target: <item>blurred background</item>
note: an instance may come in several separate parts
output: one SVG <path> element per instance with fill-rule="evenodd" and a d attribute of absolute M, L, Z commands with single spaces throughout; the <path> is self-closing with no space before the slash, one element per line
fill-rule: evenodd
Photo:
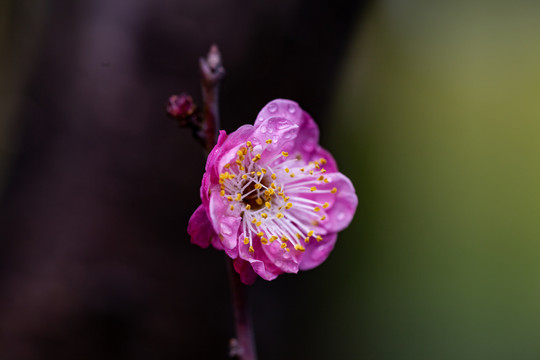
<path fill-rule="evenodd" d="M 260 280 L 251 288 L 259 359 L 540 359 L 540 140 L 540 3 L 533 1 L 305 0 L 273 1 L 98 0 L 90 1 L 46 0 L 0 1 L 0 359 L 227 359 L 228 341 L 234 334 L 224 254 L 189 244 L 187 220 L 200 201 L 197 196 L 205 160 L 188 130 L 179 128 L 164 115 L 168 96 L 185 90 L 200 100 L 197 62 L 213 42 L 220 46 L 228 74 L 221 88 L 222 127 L 229 132 L 253 120 L 260 108 L 275 97 L 294 99 L 316 119 L 321 129 L 321 144 L 332 152 L 357 189 L 360 205 L 351 227 L 340 234 L 336 249 L 321 267 L 295 276 L 281 276 L 271 283 Z"/>

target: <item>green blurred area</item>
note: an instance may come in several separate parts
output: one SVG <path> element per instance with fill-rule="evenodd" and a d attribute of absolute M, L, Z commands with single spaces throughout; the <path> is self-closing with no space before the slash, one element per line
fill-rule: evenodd
<path fill-rule="evenodd" d="M 540 359 L 540 190 L 540 3 L 531 1 L 495 2 L 484 1 L 432 2 L 393 0 L 378 3 L 358 28 L 345 62 L 332 114 L 336 124 L 323 139 L 336 153 L 342 171 L 351 177 L 358 191 L 359 209 L 352 227 L 342 234 L 333 261 L 339 264 L 331 275 L 342 280 L 328 296 L 333 306 L 327 314 L 334 358 L 347 359 Z"/>

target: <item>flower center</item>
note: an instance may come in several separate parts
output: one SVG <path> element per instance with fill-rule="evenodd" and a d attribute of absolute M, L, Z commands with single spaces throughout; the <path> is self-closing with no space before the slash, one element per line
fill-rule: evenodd
<path fill-rule="evenodd" d="M 255 146 L 249 141 L 237 151 L 236 159 L 225 165 L 220 177 L 220 195 L 226 198 L 229 204 L 228 209 L 232 216 L 241 216 L 244 244 L 249 246 L 249 251 L 254 252 L 254 240 L 259 240 L 263 246 L 277 241 L 284 251 L 289 252 L 289 244 L 297 251 L 305 251 L 304 245 L 313 238 L 321 242 L 322 237 L 316 234 L 317 226 L 328 219 L 325 210 L 330 203 L 318 201 L 319 195 L 326 193 L 336 194 L 337 189 L 320 189 L 321 185 L 331 181 L 324 175 L 326 171 L 320 166 L 326 163 L 325 159 L 307 163 L 299 156 L 291 157 L 285 152 L 275 155 L 267 155 L 264 151 L 273 141 L 269 139 L 266 143 Z"/>

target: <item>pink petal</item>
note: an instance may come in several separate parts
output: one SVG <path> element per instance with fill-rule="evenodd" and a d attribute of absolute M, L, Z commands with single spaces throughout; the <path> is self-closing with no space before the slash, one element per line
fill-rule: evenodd
<path fill-rule="evenodd" d="M 215 233 L 214 232 L 203 205 L 200 205 L 195 211 L 188 222 L 188 226 L 187 230 L 191 238 L 191 243 L 195 244 L 203 248 L 207 248 L 210 244 Z"/>
<path fill-rule="evenodd" d="M 348 227 L 354 216 L 357 207 L 358 201 L 354 188 L 350 180 L 344 175 L 340 173 L 335 173 L 328 176 L 331 181 L 324 186 L 330 189 L 333 187 L 337 187 L 337 192 L 329 207 L 326 210 L 328 222 L 323 226 L 330 232 L 338 232 Z"/>
<path fill-rule="evenodd" d="M 319 242 L 313 242 L 309 244 L 306 248 L 304 255 L 301 262 L 299 266 L 300 270 L 308 270 L 316 267 L 326 260 L 330 253 L 333 249 L 335 245 L 337 238 L 337 233 L 332 233 L 334 234 L 329 234 L 323 237 L 323 240 Z"/>
<path fill-rule="evenodd" d="M 273 262 L 269 260 L 262 248 L 268 245 L 263 246 L 259 241 L 253 241 L 254 252 L 249 252 L 249 245 L 241 243 L 238 248 L 239 254 L 239 258 L 249 262 L 255 273 L 262 277 L 263 279 L 268 280 L 272 280 L 276 278 L 279 274 L 283 273 Z"/>
<path fill-rule="evenodd" d="M 257 275 L 253 270 L 249 262 L 246 261 L 239 258 L 236 258 L 233 262 L 233 263 L 235 270 L 239 275 L 242 282 L 243 283 L 247 285 L 252 285 L 255 281 L 257 277 Z"/>

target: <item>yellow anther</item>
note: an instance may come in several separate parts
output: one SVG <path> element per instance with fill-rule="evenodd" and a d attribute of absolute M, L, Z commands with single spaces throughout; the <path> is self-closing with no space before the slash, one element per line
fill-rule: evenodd
<path fill-rule="evenodd" d="M 268 240 L 264 237 L 261 237 L 261 243 L 265 245 L 268 244 Z"/>
<path fill-rule="evenodd" d="M 290 249 L 288 248 L 284 249 L 287 251 L 285 252 L 290 252 Z"/>
<path fill-rule="evenodd" d="M 254 162 L 258 162 L 256 161 L 260 160 L 261 156 L 260 154 L 256 154 L 254 158 L 251 160 Z"/>
<path fill-rule="evenodd" d="M 323 208 L 328 208 L 329 204 L 330 203 L 326 202 L 323 204 Z"/>
<path fill-rule="evenodd" d="M 325 164 L 327 163 L 327 160 L 323 158 L 321 158 L 320 157 L 319 162 L 324 165 Z"/>
<path fill-rule="evenodd" d="M 255 183 L 254 188 L 255 189 L 259 189 L 263 186 L 259 183 Z"/>
<path fill-rule="evenodd" d="M 246 147 L 242 147 L 242 149 L 241 149 L 244 155 L 247 154 L 247 148 Z"/>
<path fill-rule="evenodd" d="M 313 220 L 311 223 L 313 224 L 311 225 L 318 226 L 319 224 L 320 223 L 316 220 Z"/>
<path fill-rule="evenodd" d="M 248 178 L 247 174 L 243 174 L 241 178 L 245 180 L 246 179 Z"/>
<path fill-rule="evenodd" d="M 318 242 L 322 241 L 323 240 L 321 236 L 319 235 L 317 235 L 316 238 Z"/>
<path fill-rule="evenodd" d="M 293 204 L 289 202 L 290 203 L 287 203 L 285 207 L 286 209 L 290 209 L 293 205 Z"/>
<path fill-rule="evenodd" d="M 261 225 L 262 223 L 262 221 L 258 221 L 256 224 L 257 227 Z"/>
<path fill-rule="evenodd" d="M 270 242 L 273 242 L 278 239 L 278 237 L 274 235 L 272 237 L 271 235 Z"/>
<path fill-rule="evenodd" d="M 278 195 L 280 196 L 284 196 L 284 193 L 280 191 L 278 191 Z"/>
<path fill-rule="evenodd" d="M 325 215 L 321 217 L 320 220 L 323 221 L 326 219 L 326 215 Z"/>
<path fill-rule="evenodd" d="M 317 180 L 320 181 L 324 179 L 324 176 L 321 175 Z"/>
<path fill-rule="evenodd" d="M 282 151 L 282 153 L 281 153 L 284 157 L 288 157 L 289 153 L 288 155 L 288 152 Z"/>
<path fill-rule="evenodd" d="M 286 196 L 284 197 L 283 198 L 284 201 L 288 201 L 289 199 L 290 198 Z"/>
<path fill-rule="evenodd" d="M 229 201 L 233 201 L 233 200 L 232 196 L 228 196 L 227 199 Z"/>
<path fill-rule="evenodd" d="M 257 223 L 257 219 L 255 218 L 253 218 L 252 223 L 255 224 Z"/>
<path fill-rule="evenodd" d="M 326 177 L 324 180 L 324 183 L 328 183 L 329 181 L 328 177 L 327 179 Z"/>
<path fill-rule="evenodd" d="M 311 175 L 313 175 L 314 171 L 313 173 L 313 170 L 310 170 L 309 173 Z"/>
<path fill-rule="evenodd" d="M 322 168 L 324 169 L 321 169 L 321 173 L 326 173 L 327 172 L 326 169 Z"/>
<path fill-rule="evenodd" d="M 231 212 L 233 209 L 234 211 L 234 207 L 232 204 L 230 207 Z"/>
<path fill-rule="evenodd" d="M 223 166 L 226 168 L 230 168 L 230 163 L 228 163 Z"/>
<path fill-rule="evenodd" d="M 283 170 L 287 173 L 289 173 L 290 170 L 287 168 L 286 168 Z"/>
<path fill-rule="evenodd" d="M 304 252 L 302 251 L 305 251 L 305 248 L 302 246 L 298 244 L 296 244 L 295 247 L 296 250 Z"/>
<path fill-rule="evenodd" d="M 315 212 L 319 212 L 321 209 L 319 207 L 315 207 L 314 210 Z"/>
<path fill-rule="evenodd" d="M 265 168 L 261 168 L 261 172 L 265 174 L 267 173 L 267 170 Z"/>
<path fill-rule="evenodd" d="M 312 230 L 310 231 L 309 231 L 307 235 L 310 237 L 314 235 L 314 231 Z"/>
<path fill-rule="evenodd" d="M 236 200 L 239 201 L 240 201 L 242 197 L 241 193 L 237 193 Z"/>
<path fill-rule="evenodd" d="M 236 175 L 232 174 L 229 174 L 228 179 L 233 179 L 237 176 Z"/>
<path fill-rule="evenodd" d="M 247 141 L 246 144 L 248 147 L 251 147 L 252 145 L 251 141 Z"/>
<path fill-rule="evenodd" d="M 281 213 L 277 213 L 276 216 L 279 220 L 280 219 L 284 217 L 285 216 Z"/>
<path fill-rule="evenodd" d="M 300 171 L 303 172 L 306 170 L 304 168 L 300 168 Z"/>
<path fill-rule="evenodd" d="M 271 187 L 272 189 L 276 189 L 276 184 L 273 182 L 272 181 Z"/>
<path fill-rule="evenodd" d="M 267 199 L 270 195 L 270 194 L 269 190 L 265 190 L 264 193 L 264 194 Z"/>
<path fill-rule="evenodd" d="M 280 245 L 282 249 L 286 248 L 287 246 L 287 244 L 285 243 L 283 243 Z"/>
<path fill-rule="evenodd" d="M 250 246 L 249 248 L 249 252 L 254 253 L 254 250 L 253 246 Z"/>
<path fill-rule="evenodd" d="M 270 195 L 271 195 L 275 194 L 275 190 L 272 188 L 270 188 L 266 191 L 268 191 Z"/>
<path fill-rule="evenodd" d="M 243 156 L 243 151 L 242 150 L 238 150 L 237 153 L 238 156 Z"/>
<path fill-rule="evenodd" d="M 320 169 L 320 167 L 318 163 L 319 162 L 315 162 L 314 166 L 316 167 L 314 168 Z"/>
<path fill-rule="evenodd" d="M 266 202 L 265 205 L 269 210 L 271 206 L 270 202 Z"/>
<path fill-rule="evenodd" d="M 220 196 L 224 196 L 225 195 L 225 191 L 223 190 L 220 191 Z"/>
<path fill-rule="evenodd" d="M 309 243 L 310 241 L 310 237 L 307 237 L 304 239 L 305 243 Z"/>
<path fill-rule="evenodd" d="M 282 241 L 284 242 L 288 241 L 288 239 L 284 234 L 281 238 Z"/>
<path fill-rule="evenodd" d="M 251 205 L 249 204 L 247 204 L 245 208 L 246 210 L 250 210 L 251 209 Z"/>
<path fill-rule="evenodd" d="M 266 219 L 268 215 L 265 213 L 261 213 L 261 217 L 265 219 Z"/>
<path fill-rule="evenodd" d="M 271 177 L 274 181 L 276 178 L 276 174 L 273 173 L 271 176 Z"/>
<path fill-rule="evenodd" d="M 272 143 L 272 139 L 267 139 L 266 142 L 267 144 L 271 144 Z"/>
<path fill-rule="evenodd" d="M 249 239 L 250 238 L 246 237 L 244 239 L 244 244 L 248 245 L 247 244 L 249 243 Z"/>
<path fill-rule="evenodd" d="M 237 165 L 241 165 L 242 163 L 242 161 L 238 159 L 235 161 Z"/>
<path fill-rule="evenodd" d="M 293 174 L 292 172 L 290 175 L 291 178 L 294 178 L 295 176 L 294 172 Z"/>
<path fill-rule="evenodd" d="M 313 192 L 317 190 L 318 189 L 314 186 L 310 188 L 311 192 Z"/>
<path fill-rule="evenodd" d="M 263 200 L 260 198 L 258 198 L 257 197 L 256 202 L 258 205 L 262 205 L 263 204 Z"/>
<path fill-rule="evenodd" d="M 257 176 L 259 176 L 260 177 L 262 173 L 259 171 L 257 172 Z"/>
<path fill-rule="evenodd" d="M 257 236 L 261 237 L 265 234 L 262 232 L 263 231 L 259 232 L 258 231 Z"/>
<path fill-rule="evenodd" d="M 297 233 L 295 234 L 298 239 L 301 239 L 302 237 L 303 236 L 299 233 Z"/>
<path fill-rule="evenodd" d="M 334 194 L 337 192 L 337 188 L 335 186 L 330 192 Z"/>
<path fill-rule="evenodd" d="M 244 171 L 245 169 L 245 167 L 241 165 L 239 166 L 239 170 Z"/>

